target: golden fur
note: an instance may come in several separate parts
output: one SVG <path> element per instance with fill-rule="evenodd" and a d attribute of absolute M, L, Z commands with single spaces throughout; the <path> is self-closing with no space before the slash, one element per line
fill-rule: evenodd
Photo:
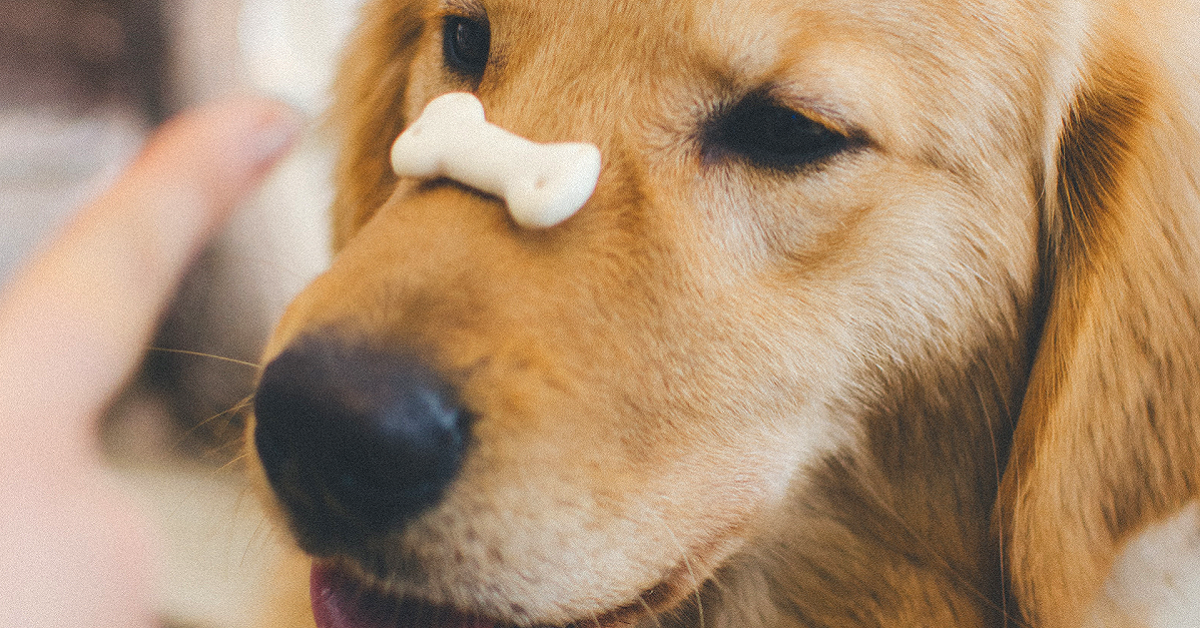
<path fill-rule="evenodd" d="M 336 260 L 290 307 L 267 353 L 269 359 L 302 334 L 321 330 L 428 355 L 477 416 L 466 466 L 441 502 L 373 550 L 390 572 L 387 590 L 518 625 L 761 626 L 1077 626 L 1083 623 L 1124 540 L 1193 500 L 1200 489 L 1200 129 L 1200 8 L 1194 2 L 1023 0 L 966 1 L 630 0 L 372 0 L 345 63 L 334 116 L 344 138 L 334 213 Z M 606 163 L 595 195 L 578 215 L 550 231 L 524 231 L 513 225 L 497 200 L 454 185 L 396 180 L 388 165 L 389 144 L 430 98 L 451 90 L 475 90 L 493 122 L 537 141 L 589 141 L 600 146 Z M 781 174 L 735 160 L 706 160 L 698 140 L 703 122 L 745 96 L 762 91 L 862 144 L 815 168 Z M 490 22 L 492 59 L 477 86 L 447 73 L 442 65 L 441 21 L 447 13 L 482 12 Z"/>

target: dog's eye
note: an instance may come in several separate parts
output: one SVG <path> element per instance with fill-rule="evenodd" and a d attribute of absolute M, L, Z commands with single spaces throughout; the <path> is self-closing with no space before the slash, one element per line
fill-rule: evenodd
<path fill-rule="evenodd" d="M 798 112 L 761 97 L 749 97 L 718 117 L 709 127 L 705 143 L 705 157 L 709 159 L 729 155 L 742 158 L 757 166 L 776 169 L 789 170 L 816 163 L 849 147 L 852 142 L 849 138 Z"/>
<path fill-rule="evenodd" d="M 443 51 L 445 63 L 450 70 L 474 78 L 482 76 L 488 62 L 490 50 L 490 29 L 487 22 L 460 16 L 451 16 L 445 19 L 443 29 Z"/>

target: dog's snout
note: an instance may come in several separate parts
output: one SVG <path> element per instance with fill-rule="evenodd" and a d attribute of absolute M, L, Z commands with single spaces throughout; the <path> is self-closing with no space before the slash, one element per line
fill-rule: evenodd
<path fill-rule="evenodd" d="M 458 403 L 452 389 L 418 358 L 348 345 L 340 341 L 309 338 L 294 344 L 266 366 L 256 395 L 254 440 L 269 481 L 289 511 L 299 533 L 317 545 L 388 531 L 436 503 L 459 469 L 466 445 L 467 414 Z"/>

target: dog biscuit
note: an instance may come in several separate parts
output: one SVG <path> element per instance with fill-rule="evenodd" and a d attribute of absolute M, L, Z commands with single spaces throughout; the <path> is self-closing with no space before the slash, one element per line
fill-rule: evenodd
<path fill-rule="evenodd" d="M 419 118 L 398 137 L 392 148 L 391 163 L 397 175 L 422 178 L 447 177 L 486 193 L 503 198 L 514 221 L 524 228 L 548 228 L 560 223 L 576 213 L 594 193 L 601 166 L 601 156 L 598 147 L 585 143 L 536 143 L 486 121 L 482 103 L 471 93 L 455 92 L 442 95 L 429 103 Z"/>

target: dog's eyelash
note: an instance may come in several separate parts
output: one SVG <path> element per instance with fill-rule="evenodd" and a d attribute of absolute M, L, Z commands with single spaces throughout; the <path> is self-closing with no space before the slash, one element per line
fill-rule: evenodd
<path fill-rule="evenodd" d="M 443 51 L 444 61 L 448 69 L 454 72 L 477 80 L 482 77 L 490 56 L 490 27 L 486 20 L 475 19 L 462 16 L 452 15 L 445 19 L 443 25 Z"/>
<path fill-rule="evenodd" d="M 703 136 L 703 148 L 706 162 L 730 156 L 742 159 L 758 167 L 789 171 L 818 163 L 855 145 L 853 138 L 833 129 L 799 112 L 759 96 L 750 96 L 714 117 Z"/>

